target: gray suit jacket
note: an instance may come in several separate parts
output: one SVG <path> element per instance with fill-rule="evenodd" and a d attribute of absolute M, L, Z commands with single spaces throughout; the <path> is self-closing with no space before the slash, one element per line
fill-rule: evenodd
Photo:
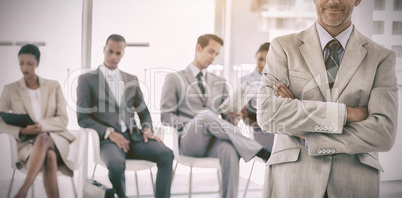
<path fill-rule="evenodd" d="M 119 112 L 124 111 L 124 121 L 130 130 L 132 132 L 137 132 L 138 128 L 134 118 L 134 112 L 137 112 L 141 122 L 142 127 L 148 126 L 148 127 L 152 128 L 152 120 L 148 109 L 143 99 L 143 96 L 136 76 L 124 72 L 120 70 L 122 75 L 125 87 L 125 90 L 123 98 L 119 107 L 117 104 L 114 97 L 110 95 L 108 84 L 101 71 L 97 69 L 84 74 L 79 77 L 77 91 L 77 117 L 79 125 L 84 128 L 93 128 L 98 132 L 101 141 L 104 140 L 104 136 L 107 128 L 112 126 L 117 132 L 121 132 L 121 127 L 119 123 Z M 139 133 L 131 133 L 131 139 L 138 141 L 142 141 L 142 137 Z"/>
<path fill-rule="evenodd" d="M 161 106 L 161 121 L 180 130 L 182 129 L 183 125 L 189 121 L 202 110 L 209 109 L 215 112 L 219 112 L 218 109 L 219 105 L 228 97 L 227 93 L 226 82 L 224 79 L 212 73 L 207 72 L 206 79 L 207 86 L 205 88 L 205 93 L 203 98 L 201 91 L 197 83 L 197 79 L 193 75 L 189 67 L 185 69 L 174 73 L 170 73 L 166 75 L 164 84 L 162 89 Z"/>
<path fill-rule="evenodd" d="M 269 170 L 267 185 L 267 190 L 272 197 L 322 197 L 325 191 L 337 197 L 377 197 L 379 192 L 379 175 L 378 170 L 382 171 L 377 152 L 390 150 L 394 143 L 396 133 L 398 105 L 397 80 L 395 72 L 395 53 L 377 44 L 365 37 L 354 28 L 345 50 L 332 92 L 329 88 L 325 66 L 317 32 L 314 25 L 308 29 L 299 33 L 280 37 L 273 40 L 267 58 L 267 65 L 264 69 L 257 102 L 257 120 L 262 129 L 272 133 L 276 133 L 272 155 L 268 162 Z M 369 117 L 363 121 L 344 124 L 346 106 L 354 107 L 364 106 L 368 107 Z M 275 97 L 272 85 L 277 80 L 285 82 L 295 97 L 294 100 Z M 305 148 L 305 141 L 295 136 L 305 134 L 309 148 Z M 297 184 L 297 189 L 291 186 Z"/>

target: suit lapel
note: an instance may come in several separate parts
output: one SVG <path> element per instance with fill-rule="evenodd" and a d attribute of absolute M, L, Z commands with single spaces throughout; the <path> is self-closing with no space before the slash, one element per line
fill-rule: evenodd
<path fill-rule="evenodd" d="M 128 96 L 129 98 L 129 94 L 125 93 L 125 92 L 124 88 L 122 88 L 124 89 L 119 91 L 123 91 L 122 97 L 123 96 L 121 99 L 123 101 L 124 99 L 124 103 L 121 103 L 121 100 L 120 103 L 121 104 L 126 104 L 129 99 Z M 124 84 L 123 86 L 125 87 L 129 82 L 128 78 L 126 74 L 127 73 L 125 73 L 120 70 L 121 75 L 122 77 L 122 81 L 123 79 Z M 123 106 L 127 106 L 125 105 L 120 105 Z"/>
<path fill-rule="evenodd" d="M 133 83 L 129 81 L 129 79 L 128 75 L 124 72 L 120 70 L 120 72 L 122 79 L 124 83 L 124 87 L 123 90 L 119 90 L 123 92 L 123 94 L 120 103 L 120 111 L 118 112 L 126 112 L 126 109 L 124 108 L 130 108 L 134 105 L 132 104 L 128 104 L 128 103 L 131 99 L 131 97 L 135 97 L 135 93 L 131 94 L 132 93 L 126 93 L 125 86 L 129 83 Z M 126 125 L 130 128 L 131 131 L 132 127 L 133 127 L 131 122 L 130 121 L 131 116 L 124 116 L 125 121 Z M 130 109 L 127 109 L 127 112 L 130 112 Z M 130 86 L 133 86 L 133 84 L 130 84 Z M 137 83 L 139 89 L 139 82 L 138 84 Z M 124 102 L 124 103 L 122 102 L 123 100 Z"/>
<path fill-rule="evenodd" d="M 211 104 L 211 101 L 209 101 L 213 98 L 212 93 L 212 89 L 214 88 L 213 84 L 215 81 L 214 76 L 209 74 L 209 72 L 207 72 L 206 75 L 206 82 L 207 86 L 205 88 L 205 95 L 207 95 L 210 97 L 204 98 L 206 100 L 206 104 Z"/>
<path fill-rule="evenodd" d="M 299 38 L 303 43 L 299 48 L 300 51 L 310 71 L 313 76 L 316 83 L 320 90 L 321 94 L 325 99 L 325 101 L 330 101 L 329 88 L 327 81 L 327 76 L 322 50 L 321 52 L 321 47 L 316 29 L 314 24 L 302 34 L 301 34 Z"/>
<path fill-rule="evenodd" d="M 190 68 L 188 66 L 184 71 L 185 77 L 189 83 L 191 86 L 192 84 L 192 86 L 199 97 L 201 101 L 205 104 L 206 104 L 206 100 L 203 95 L 197 83 L 198 83 L 197 79 L 193 76 L 193 73 L 192 73 Z"/>
<path fill-rule="evenodd" d="M 335 81 L 332 94 L 333 101 L 337 101 L 340 95 L 343 91 L 357 70 L 360 66 L 363 60 L 367 53 L 367 50 L 362 46 L 367 43 L 367 42 L 361 34 L 354 28 L 354 29 L 350 37 L 344 53 L 344 55 L 341 61 L 340 67 Z"/>
<path fill-rule="evenodd" d="M 48 102 L 49 96 L 48 98 L 49 92 L 46 82 L 43 79 L 38 77 L 39 79 L 40 88 L 41 92 L 41 113 L 42 118 L 45 117 Z"/>
<path fill-rule="evenodd" d="M 19 82 L 20 87 L 18 91 L 21 99 L 26 111 L 31 119 L 34 120 L 36 120 L 35 119 L 32 108 L 31 103 L 26 84 L 24 79 L 21 79 Z"/>

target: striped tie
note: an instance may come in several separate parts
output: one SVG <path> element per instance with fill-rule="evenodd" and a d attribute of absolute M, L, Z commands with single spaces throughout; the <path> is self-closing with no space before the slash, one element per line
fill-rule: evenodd
<path fill-rule="evenodd" d="M 203 95 L 205 94 L 205 88 L 203 84 L 202 78 L 203 74 L 202 72 L 199 72 L 196 77 L 197 77 L 198 83 L 198 85 Z"/>
<path fill-rule="evenodd" d="M 334 39 L 330 41 L 327 43 L 326 48 L 328 48 L 330 52 L 328 57 L 325 63 L 327 71 L 328 79 L 329 83 L 329 87 L 332 89 L 339 67 L 339 50 L 341 47 L 341 45 L 338 40 Z"/>

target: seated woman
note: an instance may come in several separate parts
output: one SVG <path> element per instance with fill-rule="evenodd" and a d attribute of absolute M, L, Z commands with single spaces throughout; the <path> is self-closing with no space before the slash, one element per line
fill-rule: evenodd
<path fill-rule="evenodd" d="M 269 133 L 261 129 L 256 120 L 256 102 L 257 98 L 253 96 L 242 110 L 243 119 L 245 123 L 253 128 L 254 139 L 270 152 L 272 151 L 272 149 L 274 138 L 274 134 Z M 247 89 L 248 91 L 247 95 L 257 94 L 261 75 L 266 63 L 266 57 L 269 50 L 270 42 L 265 42 L 267 43 L 262 44 L 258 50 L 256 54 L 256 66 L 255 70 L 251 73 L 241 77 L 241 83 L 247 83 L 249 87 Z"/>
<path fill-rule="evenodd" d="M 17 164 L 18 169 L 27 168 L 27 173 L 25 181 L 15 197 L 26 197 L 27 192 L 39 172 L 43 170 L 43 181 L 47 197 L 59 197 L 57 178 L 57 168 L 65 174 L 72 176 L 73 162 L 66 160 L 69 149 L 69 144 L 74 140 L 74 136 L 66 130 L 68 119 L 63 95 L 59 83 L 55 81 L 41 78 L 34 73 L 39 64 L 40 56 L 40 51 L 36 46 L 29 44 L 22 47 L 18 54 L 19 63 L 23 78 L 20 80 L 5 86 L 0 101 L 0 112 L 10 112 L 18 114 L 28 114 L 35 123 L 24 128 L 6 124 L 0 118 L 0 131 L 13 135 L 17 141 L 19 162 Z"/>

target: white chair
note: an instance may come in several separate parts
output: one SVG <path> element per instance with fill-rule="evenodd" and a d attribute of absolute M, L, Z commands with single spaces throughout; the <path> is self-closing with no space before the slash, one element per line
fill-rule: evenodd
<path fill-rule="evenodd" d="M 70 149 L 74 149 L 69 151 L 71 152 L 78 153 L 74 159 L 75 163 L 75 166 L 73 171 L 78 170 L 79 169 L 82 163 L 83 155 L 87 140 L 85 139 L 87 138 L 86 133 L 80 130 L 69 130 L 76 138 L 72 144 L 71 142 Z M 8 136 L 10 148 L 11 163 L 11 167 L 13 170 L 12 177 L 9 186 L 7 197 L 10 197 L 15 175 L 16 170 L 19 170 L 16 165 L 18 161 L 18 154 L 17 143 L 15 139 L 12 135 L 6 133 L 2 133 L 7 136 Z M 77 197 L 77 193 L 76 188 L 74 181 L 74 175 L 70 177 L 71 179 L 75 197 Z M 31 189 L 32 193 L 32 197 L 34 197 L 34 183 L 33 181 Z M 24 173 L 26 173 L 26 169 L 21 169 L 20 171 Z M 62 175 L 60 171 L 58 171 L 58 175 Z M 39 177 L 42 174 L 38 174 Z"/>
<path fill-rule="evenodd" d="M 155 193 L 155 185 L 152 172 L 152 168 L 157 166 L 157 164 L 153 162 L 145 160 L 130 159 L 126 159 L 126 171 L 134 171 L 136 186 L 137 197 L 140 197 L 138 179 L 137 175 L 137 171 L 149 169 L 150 173 L 151 180 L 153 188 L 153 192 Z M 88 133 L 89 131 L 90 138 L 92 142 L 93 157 L 93 161 L 95 165 L 94 168 L 92 175 L 92 179 L 93 179 L 95 174 L 96 168 L 98 164 L 106 168 L 107 168 L 102 159 L 100 155 L 99 135 L 98 134 L 94 129 L 86 128 L 85 129 Z M 154 132 L 155 136 L 156 136 L 163 141 L 164 137 L 164 134 L 160 131 L 163 129 L 155 127 L 154 128 Z"/>
<path fill-rule="evenodd" d="M 250 181 L 252 173 L 254 169 L 254 166 L 256 161 L 260 163 L 266 164 L 267 163 L 262 160 L 262 159 L 258 157 L 255 157 L 251 160 L 253 161 L 252 164 L 250 172 L 248 178 L 244 192 L 244 193 L 243 197 L 246 198 L 246 193 L 247 195 L 248 188 Z M 252 127 L 247 127 L 249 130 L 249 137 L 250 139 L 254 139 L 254 133 Z"/>
<path fill-rule="evenodd" d="M 166 133 L 170 131 L 173 135 L 173 150 L 175 159 L 177 163 L 176 164 L 173 173 L 172 181 L 173 180 L 177 167 L 179 163 L 190 167 L 189 189 L 188 196 L 189 197 L 191 197 L 192 193 L 192 169 L 193 167 L 200 168 L 210 168 L 217 169 L 217 173 L 219 185 L 219 191 L 215 192 L 197 192 L 197 194 L 208 193 L 219 193 L 222 197 L 221 175 L 221 167 L 219 162 L 219 158 L 204 157 L 198 158 L 200 157 L 193 157 L 182 155 L 181 155 L 179 151 L 179 147 L 178 138 L 179 138 L 177 130 L 174 128 L 165 126 L 164 128 L 164 132 Z"/>

